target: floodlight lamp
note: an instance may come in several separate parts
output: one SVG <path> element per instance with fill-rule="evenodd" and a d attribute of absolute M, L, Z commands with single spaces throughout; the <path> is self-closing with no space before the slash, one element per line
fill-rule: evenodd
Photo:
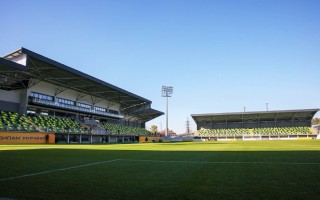
<path fill-rule="evenodd" d="M 166 100 L 166 132 L 165 136 L 169 135 L 168 134 L 168 97 L 172 97 L 171 96 L 173 92 L 173 87 L 171 86 L 162 86 L 162 97 L 167 97 Z"/>
<path fill-rule="evenodd" d="M 166 97 L 167 91 L 167 87 L 166 86 L 162 86 L 162 97 Z"/>
<path fill-rule="evenodd" d="M 173 91 L 173 87 L 171 86 L 170 85 L 167 89 L 169 95 L 172 95 Z"/>

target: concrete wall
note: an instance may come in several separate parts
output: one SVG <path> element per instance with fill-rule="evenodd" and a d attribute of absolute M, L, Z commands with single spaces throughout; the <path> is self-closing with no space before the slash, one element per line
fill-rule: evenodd
<path fill-rule="evenodd" d="M 1 101 L 5 101 L 17 103 L 20 103 L 20 99 L 22 90 L 13 90 L 9 91 L 3 90 L 0 89 L 0 99 Z"/>
<path fill-rule="evenodd" d="M 5 101 L 0 100 L 0 109 L 1 111 L 14 112 L 19 112 L 20 104 L 21 103 L 17 103 Z"/>
<path fill-rule="evenodd" d="M 14 90 L 8 91 L 4 90 L 0 90 L 0 110 L 12 112 L 19 112 L 20 108 L 21 98 L 21 96 L 25 90 Z"/>

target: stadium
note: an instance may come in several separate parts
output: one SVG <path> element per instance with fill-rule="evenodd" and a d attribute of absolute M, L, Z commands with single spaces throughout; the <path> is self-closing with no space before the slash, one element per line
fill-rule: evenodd
<path fill-rule="evenodd" d="M 22 48 L 7 55 L 0 59 L 1 68 L 0 72 L 1 80 L 0 106 L 1 114 L 0 129 L 3 131 L 8 131 L 5 136 L 2 132 L 2 142 L 24 143 L 45 142 L 45 134 L 49 135 L 48 143 L 92 143 L 115 142 L 132 142 L 145 141 L 145 136 L 151 136 L 145 128 L 145 123 L 150 120 L 164 114 L 161 112 L 151 108 L 151 101 L 93 77 L 89 75 L 33 52 L 25 48 Z M 16 137 L 10 137 L 12 131 L 25 132 L 32 132 L 43 133 L 36 136 L 42 138 L 42 140 L 24 140 L 21 136 L 19 142 Z M 153 137 L 149 141 L 159 140 L 159 137 Z"/>
<path fill-rule="evenodd" d="M 300 110 L 289 110 L 273 111 L 251 112 L 229 113 L 198 114 L 191 115 L 197 125 L 197 131 L 194 138 L 208 140 L 228 140 L 232 139 L 241 140 L 290 140 L 307 138 L 314 139 L 317 137 L 318 131 L 317 127 L 311 127 L 311 121 L 314 116 L 320 109 L 304 109 Z"/>
<path fill-rule="evenodd" d="M 190 143 L 189 137 L 171 138 L 146 130 L 146 122 L 165 114 L 151 107 L 151 101 L 24 48 L 0 58 L 0 161 L 0 199 L 269 199 L 273 198 L 288 199 L 318 199 L 320 195 L 319 191 L 320 141 L 316 140 L 319 135 L 319 126 L 311 126 L 311 120 L 319 109 L 309 109 L 230 113 L 191 114 L 198 128 Z"/>
<path fill-rule="evenodd" d="M 60 63 L 24 48 L 22 48 L 7 55 L 0 59 L 1 68 L 0 72 L 1 80 L 0 106 L 1 114 L 0 122 L 1 138 L 0 143 L 97 143 L 158 142 L 163 140 L 160 134 L 151 134 L 145 127 L 145 123 L 164 114 L 160 111 L 151 108 L 151 101 Z M 290 110 L 255 112 L 198 114 L 191 115 L 197 125 L 197 129 L 194 140 L 265 140 L 310 138 L 315 140 L 318 130 L 311 127 L 311 120 L 319 109 L 304 109 L 302 110 Z"/>

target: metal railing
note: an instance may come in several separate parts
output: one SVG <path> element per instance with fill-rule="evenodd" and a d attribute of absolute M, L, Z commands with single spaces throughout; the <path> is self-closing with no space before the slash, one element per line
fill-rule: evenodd
<path fill-rule="evenodd" d="M 0 131 L 10 131 L 25 132 L 38 132 L 34 127 L 32 128 L 26 129 L 22 127 L 18 126 L 9 126 L 3 125 L 5 126 L 0 127 Z"/>
<path fill-rule="evenodd" d="M 30 128 L 25 128 L 21 126 L 17 125 L 11 125 L 9 126 L 5 125 L 1 127 L 0 126 L 0 131 L 6 131 L 23 132 L 34 132 L 57 133 L 65 133 L 67 134 L 71 133 L 76 134 L 91 134 L 91 130 L 80 130 L 71 128 L 67 129 L 57 128 L 39 127 L 39 130 L 36 130 L 36 128 L 32 126 L 28 127 Z"/>

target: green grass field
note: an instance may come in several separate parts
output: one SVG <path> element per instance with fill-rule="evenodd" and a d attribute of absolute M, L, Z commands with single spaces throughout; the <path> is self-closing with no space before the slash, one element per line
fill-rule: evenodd
<path fill-rule="evenodd" d="M 320 141 L 311 140 L 309 141 L 250 141 L 191 143 L 116 144 L 96 145 L 0 145 L 0 199 L 177 199 L 316 199 L 320 199 Z"/>

